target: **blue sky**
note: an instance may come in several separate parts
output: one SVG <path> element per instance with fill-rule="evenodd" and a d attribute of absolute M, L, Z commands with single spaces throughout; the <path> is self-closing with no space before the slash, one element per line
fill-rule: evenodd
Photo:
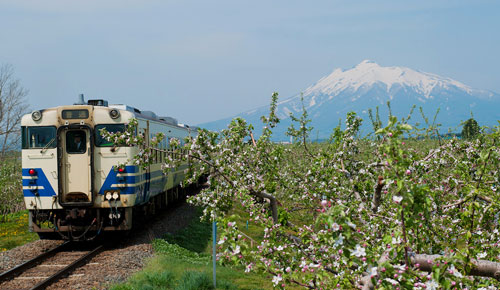
<path fill-rule="evenodd" d="M 0 62 L 13 64 L 16 75 L 30 92 L 28 99 L 32 109 L 36 109 L 73 103 L 81 92 L 88 98 L 104 98 L 113 103 L 124 103 L 138 108 L 176 117 L 180 122 L 194 124 L 215 120 L 267 104 L 273 91 L 278 91 L 283 99 L 296 94 L 337 68 L 350 68 L 367 58 L 385 66 L 404 66 L 453 78 L 472 87 L 500 92 L 500 1 L 407 1 L 403 0 L 385 1 L 292 1 L 255 0 L 249 1 L 176 1 L 94 0 L 78 1 L 56 0 L 0 0 Z"/>

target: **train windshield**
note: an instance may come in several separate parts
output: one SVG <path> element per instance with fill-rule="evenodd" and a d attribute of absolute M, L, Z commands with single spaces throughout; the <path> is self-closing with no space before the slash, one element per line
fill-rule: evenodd
<path fill-rule="evenodd" d="M 95 145 L 99 147 L 110 147 L 115 145 L 112 141 L 109 141 L 102 137 L 101 133 L 101 129 L 105 129 L 109 132 L 111 133 L 115 133 L 124 132 L 125 130 L 125 125 L 123 124 L 103 124 L 99 125 L 95 125 Z M 116 145 L 119 146 L 121 145 Z"/>
<path fill-rule="evenodd" d="M 56 136 L 56 127 L 50 126 L 28 127 L 22 126 L 22 149 L 37 148 L 56 148 L 57 143 Z"/>

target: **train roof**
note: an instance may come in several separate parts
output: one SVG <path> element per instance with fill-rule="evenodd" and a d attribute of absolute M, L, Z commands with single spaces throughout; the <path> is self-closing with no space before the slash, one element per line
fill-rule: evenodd
<path fill-rule="evenodd" d="M 168 124 L 174 126 L 186 128 L 190 128 L 192 130 L 197 130 L 199 127 L 191 126 L 193 127 L 187 125 L 178 123 L 177 119 L 169 116 L 157 116 L 154 112 L 150 111 L 142 111 L 134 107 L 122 104 L 108 104 L 108 100 L 98 99 L 88 100 L 86 103 L 84 100 L 83 94 L 79 94 L 79 101 L 73 105 L 87 105 L 100 106 L 114 108 L 131 112 L 137 117 L 150 120 L 156 121 L 162 123 Z"/>
<path fill-rule="evenodd" d="M 108 104 L 108 100 L 98 99 L 93 99 L 86 101 L 84 101 L 83 95 L 80 95 L 78 102 L 74 103 L 73 106 L 93 106 L 94 110 L 100 107 L 105 108 L 117 109 L 118 110 L 130 112 L 135 118 L 150 120 L 160 123 L 166 124 L 171 126 L 189 130 L 191 131 L 195 131 L 199 128 L 195 126 L 190 126 L 185 124 L 179 123 L 177 119 L 169 116 L 159 116 L 151 111 L 142 111 L 136 108 L 127 105 L 121 104 Z M 58 108 L 54 107 L 54 108 L 39 110 L 41 112 L 46 112 L 51 111 Z M 63 107 L 67 107 L 68 110 L 71 106 L 60 106 Z M 27 114 L 26 117 L 27 119 L 30 114 Z M 31 117 L 28 118 L 31 119 Z"/>

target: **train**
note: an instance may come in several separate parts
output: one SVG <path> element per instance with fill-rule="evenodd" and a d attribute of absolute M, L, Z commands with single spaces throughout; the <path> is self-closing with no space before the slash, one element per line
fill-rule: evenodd
<path fill-rule="evenodd" d="M 72 105 L 61 106 L 35 111 L 22 117 L 21 123 L 22 147 L 22 184 L 25 205 L 29 212 L 29 229 L 45 239 L 90 240 L 106 232 L 126 232 L 132 229 L 135 219 L 149 216 L 179 199 L 183 194 L 182 183 L 191 164 L 187 162 L 165 173 L 161 165 L 168 157 L 171 139 L 175 138 L 181 142 L 187 137 L 196 137 L 197 127 L 180 124 L 174 117 L 161 117 L 150 111 L 142 111 L 136 108 L 121 104 L 114 105 L 103 99 L 95 99 L 85 102 L 82 94 L 77 101 Z M 101 134 L 101 129 L 105 128 L 110 133 L 124 132 L 133 118 L 138 124 L 135 133 L 144 136 L 146 145 L 159 133 L 163 133 L 165 137 L 153 151 L 151 164 L 143 166 L 130 162 L 142 149 L 135 146 L 117 145 L 105 139 Z"/>

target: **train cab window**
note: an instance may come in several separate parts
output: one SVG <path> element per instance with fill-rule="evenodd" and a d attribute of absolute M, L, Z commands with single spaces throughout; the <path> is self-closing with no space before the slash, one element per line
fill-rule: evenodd
<path fill-rule="evenodd" d="M 98 147 L 109 147 L 114 146 L 114 142 L 106 140 L 100 133 L 102 129 L 106 129 L 108 132 L 113 133 L 124 132 L 125 130 L 125 125 L 123 124 L 103 124 L 99 125 L 95 125 L 95 145 Z"/>
<path fill-rule="evenodd" d="M 22 126 L 22 149 L 37 148 L 56 148 L 57 143 L 56 136 L 56 127 L 48 126 L 28 127 Z"/>
<path fill-rule="evenodd" d="M 77 131 L 68 131 L 66 134 L 66 149 L 67 153 L 74 154 L 78 154 L 85 153 L 87 148 L 86 143 L 86 135 L 85 131 L 79 130 Z"/>

